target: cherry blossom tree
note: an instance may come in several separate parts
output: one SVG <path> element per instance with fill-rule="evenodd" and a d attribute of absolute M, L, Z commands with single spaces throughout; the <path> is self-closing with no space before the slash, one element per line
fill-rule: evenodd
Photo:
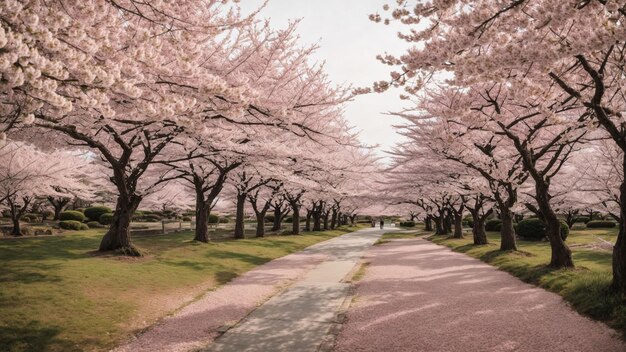
<path fill-rule="evenodd" d="M 88 160 L 84 157 L 62 150 L 46 153 L 28 144 L 10 141 L 4 147 L 0 148 L 0 204 L 4 204 L 10 212 L 13 224 L 12 235 L 17 236 L 22 235 L 20 221 L 29 208 L 38 197 L 57 197 L 66 195 L 65 190 L 83 190 L 88 181 L 88 177 L 94 177 Z M 63 189 L 58 188 L 59 183 L 63 185 Z"/>
<path fill-rule="evenodd" d="M 576 127 L 584 122 L 589 126 L 600 125 L 620 149 L 626 150 L 626 138 L 621 128 L 625 101 L 622 87 L 626 30 L 624 23 L 626 12 L 625 3 L 618 1 L 501 1 L 484 0 L 469 3 L 465 1 L 439 1 L 433 2 L 399 1 L 391 11 L 393 19 L 410 26 L 410 30 L 400 35 L 403 40 L 416 44 L 407 54 L 400 57 L 388 55 L 379 57 L 385 64 L 400 66 L 400 70 L 392 72 L 392 82 L 380 82 L 375 85 L 375 90 L 384 90 L 393 85 L 404 86 L 408 94 L 414 94 L 430 81 L 440 79 L 442 73 L 451 73 L 447 83 L 460 88 L 478 84 L 511 85 L 510 93 L 528 97 L 529 90 L 550 91 L 560 90 L 562 94 L 558 99 L 547 99 L 543 106 L 549 116 L 566 105 L 580 107 L 579 111 L 562 119 Z M 613 288 L 626 293 L 626 207 L 620 207 L 620 231 L 613 253 Z M 557 250 L 550 263 L 555 266 L 572 265 L 566 251 L 551 235 L 552 250 Z M 548 227 L 555 231 L 554 218 L 547 206 L 546 193 L 538 189 L 537 199 L 543 215 L 548 217 Z M 542 188 L 546 188 L 547 180 L 541 181 L 533 170 L 528 170 L 531 178 Z M 370 17 L 377 22 L 390 22 L 389 18 L 376 14 Z M 626 200 L 626 185 L 619 195 Z M 528 157 L 524 156 L 524 168 L 529 168 Z M 486 100 L 493 100 L 494 93 Z M 626 168 L 625 158 L 622 169 Z M 518 144 L 523 145 L 523 138 Z"/>

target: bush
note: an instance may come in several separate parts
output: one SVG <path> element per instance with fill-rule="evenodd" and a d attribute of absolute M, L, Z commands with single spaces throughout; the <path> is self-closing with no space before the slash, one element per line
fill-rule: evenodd
<path fill-rule="evenodd" d="M 228 218 L 224 217 L 220 218 L 219 219 L 219 223 L 229 223 L 230 220 Z"/>
<path fill-rule="evenodd" d="M 578 217 L 574 219 L 574 222 L 577 223 L 583 223 L 587 224 L 590 220 L 590 218 L 588 217 Z"/>
<path fill-rule="evenodd" d="M 162 217 L 158 215 L 154 214 L 146 214 L 148 215 L 144 215 L 142 219 L 147 222 L 158 222 L 162 220 Z"/>
<path fill-rule="evenodd" d="M 111 208 L 104 206 L 93 206 L 95 207 L 90 207 L 85 209 L 84 211 L 84 215 L 91 221 L 98 221 L 101 215 L 104 214 L 108 213 L 112 213 L 112 212 Z"/>
<path fill-rule="evenodd" d="M 416 225 L 414 221 L 404 221 L 399 223 L 400 227 L 415 227 L 415 225 Z"/>
<path fill-rule="evenodd" d="M 35 214 L 24 214 L 26 215 L 22 216 L 22 220 L 26 221 L 27 222 L 38 222 L 39 220 L 39 215 Z"/>
<path fill-rule="evenodd" d="M 502 220 L 498 219 L 491 219 L 485 222 L 485 230 L 488 231 L 500 231 L 502 226 Z"/>
<path fill-rule="evenodd" d="M 82 222 L 86 219 L 83 213 L 78 211 L 65 211 L 60 214 L 60 220 L 63 221 L 73 220 L 74 221 Z"/>
<path fill-rule="evenodd" d="M 274 222 L 274 218 L 276 218 L 272 215 L 266 215 L 264 219 L 264 222 L 268 223 L 272 223 Z"/>
<path fill-rule="evenodd" d="M 192 218 L 188 216 L 183 216 L 182 219 L 182 221 L 184 221 L 188 222 L 192 221 Z"/>
<path fill-rule="evenodd" d="M 285 218 L 284 222 L 287 223 L 293 223 L 293 217 L 289 217 Z"/>
<path fill-rule="evenodd" d="M 112 213 L 106 213 L 99 216 L 98 222 L 103 225 L 108 225 L 112 224 L 114 216 L 114 214 Z"/>
<path fill-rule="evenodd" d="M 93 229 L 94 228 L 102 228 L 106 227 L 106 226 L 97 221 L 90 221 L 86 223 L 88 227 Z"/>
<path fill-rule="evenodd" d="M 214 214 L 209 214 L 208 219 L 208 223 L 211 224 L 217 224 L 219 221 L 219 216 Z"/>
<path fill-rule="evenodd" d="M 75 220 L 64 220 L 59 223 L 60 228 L 68 230 L 87 230 L 89 227 L 85 224 L 79 221 Z"/>
<path fill-rule="evenodd" d="M 517 224 L 516 229 L 517 234 L 521 237 L 528 240 L 541 240 L 546 238 L 546 227 L 544 223 L 540 219 L 534 218 L 529 218 L 521 221 Z M 565 241 L 569 234 L 569 226 L 565 222 L 561 221 L 560 223 L 561 231 L 561 238 Z"/>
<path fill-rule="evenodd" d="M 607 221 L 595 220 L 593 221 L 588 221 L 586 224 L 587 228 L 612 228 L 616 227 L 616 223 L 613 221 Z"/>
<path fill-rule="evenodd" d="M 471 228 L 473 227 L 473 219 L 471 215 L 464 217 L 464 221 L 465 221 L 467 226 Z"/>

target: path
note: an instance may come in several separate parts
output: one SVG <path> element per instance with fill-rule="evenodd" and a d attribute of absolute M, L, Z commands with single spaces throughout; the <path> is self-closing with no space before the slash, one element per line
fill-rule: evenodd
<path fill-rule="evenodd" d="M 617 333 L 604 325 L 577 314 L 557 295 L 527 284 L 510 275 L 480 261 L 421 239 L 394 241 L 371 249 L 363 259 L 370 262 L 365 276 L 356 288 L 356 301 L 348 311 L 347 320 L 337 340 L 335 352 L 392 351 L 396 352 L 433 351 L 544 351 L 591 352 L 626 351 L 626 345 L 617 337 Z"/>
<path fill-rule="evenodd" d="M 324 337 L 337 322 L 337 313 L 346 299 L 350 284 L 343 281 L 356 267 L 365 251 L 380 237 L 384 230 L 374 229 L 364 229 L 325 242 L 311 249 L 311 253 L 325 253 L 329 258 L 306 274 L 302 279 L 268 301 L 249 315 L 245 320 L 218 339 L 214 345 L 205 350 L 209 352 L 239 352 L 266 351 L 279 352 L 284 351 L 315 352 L 324 341 Z"/>
<path fill-rule="evenodd" d="M 281 325 L 289 331 L 303 330 L 311 343 L 320 342 L 326 332 L 321 327 L 335 315 L 331 309 L 347 295 L 347 284 L 339 282 L 356 264 L 366 249 L 373 244 L 384 231 L 373 229 L 365 229 L 313 245 L 299 252 L 271 261 L 244 274 L 218 289 L 209 293 L 122 346 L 116 348 L 114 352 L 177 352 L 198 350 L 207 346 L 218 336 L 223 326 L 236 323 L 261 304 L 246 320 L 226 333 L 213 348 L 224 350 L 246 351 L 250 350 L 267 351 L 259 346 L 276 346 L 271 343 L 286 344 L 300 342 L 302 336 L 280 334 Z M 247 338 L 252 349 L 242 349 L 240 340 Z M 262 304 L 266 300 L 294 282 L 297 282 L 281 294 Z M 261 328 L 271 332 L 263 338 L 258 337 Z M 289 323 L 282 319 L 297 319 L 297 323 Z M 309 330 L 315 325 L 320 336 Z M 309 323 L 310 319 L 320 321 Z M 254 344 L 249 340 L 254 337 Z M 263 326 L 255 326 L 261 322 Z M 282 350 L 269 348 L 274 351 Z"/>

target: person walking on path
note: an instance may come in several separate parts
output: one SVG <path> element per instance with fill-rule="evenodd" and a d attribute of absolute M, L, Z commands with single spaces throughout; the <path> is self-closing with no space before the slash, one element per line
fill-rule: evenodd
<path fill-rule="evenodd" d="M 384 225 L 384 220 L 385 219 L 381 218 L 380 223 L 380 229 L 383 229 Z"/>

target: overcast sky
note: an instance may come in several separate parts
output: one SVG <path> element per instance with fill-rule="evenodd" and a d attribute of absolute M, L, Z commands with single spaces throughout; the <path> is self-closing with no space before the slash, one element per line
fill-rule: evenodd
<path fill-rule="evenodd" d="M 301 19 L 298 32 L 305 44 L 320 43 L 320 48 L 316 55 L 316 59 L 326 62 L 326 70 L 333 82 L 351 84 L 356 87 L 369 86 L 375 81 L 389 78 L 389 68 L 376 60 L 376 55 L 388 52 L 394 54 L 401 53 L 408 46 L 396 37 L 397 28 L 374 23 L 368 19 L 368 15 L 382 10 L 382 6 L 390 0 L 269 0 L 268 5 L 261 12 L 261 18 L 269 18 L 273 28 L 284 28 L 289 19 Z M 391 126 L 402 120 L 383 114 L 390 111 L 400 111 L 404 103 L 398 98 L 400 90 L 392 90 L 382 94 L 371 94 L 358 97 L 347 105 L 346 117 L 360 132 L 361 140 L 368 145 L 380 145 L 380 150 L 387 150 L 400 139 Z M 241 5 L 245 11 L 250 11 L 262 4 L 263 0 L 242 0 Z"/>

